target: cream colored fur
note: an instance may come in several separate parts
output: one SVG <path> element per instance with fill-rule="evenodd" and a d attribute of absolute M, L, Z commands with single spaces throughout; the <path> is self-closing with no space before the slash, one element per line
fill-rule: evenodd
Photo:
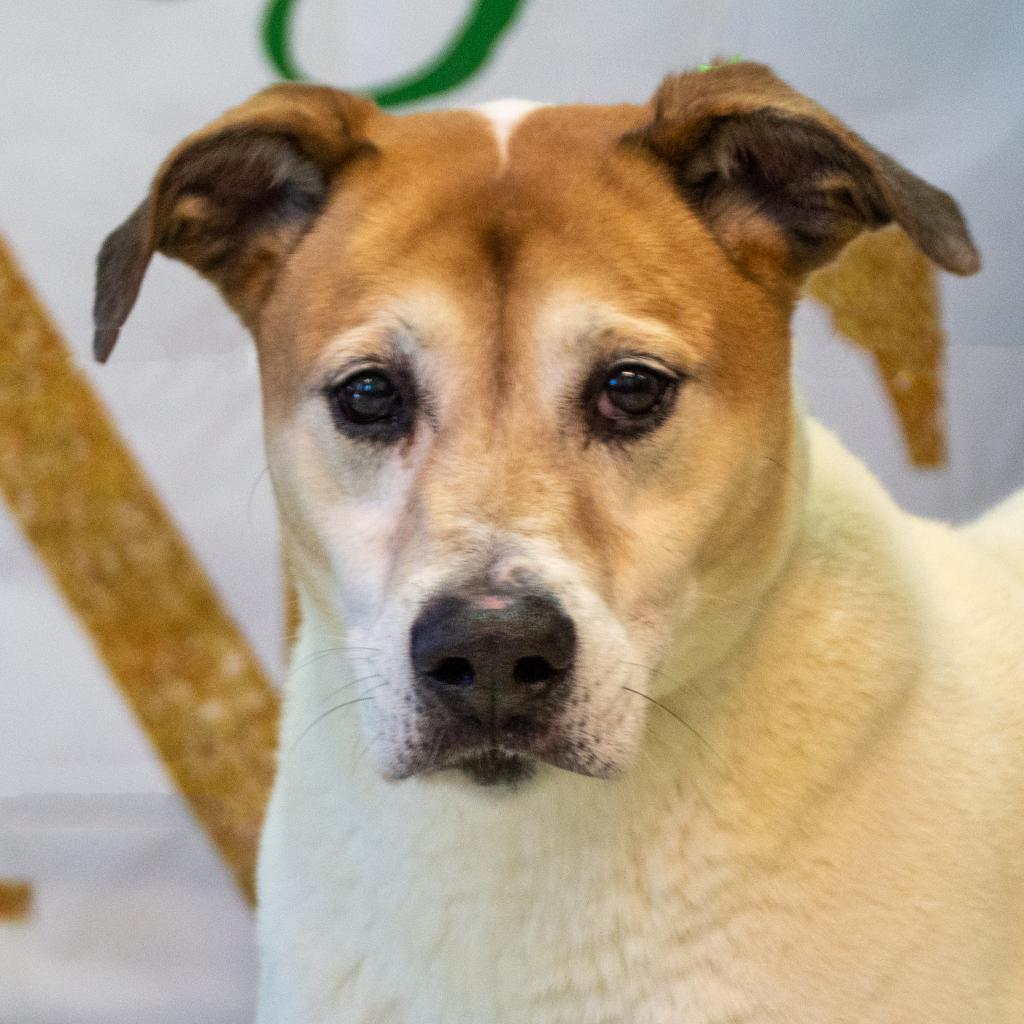
<path fill-rule="evenodd" d="M 280 771 L 267 821 L 260 868 L 260 938 L 264 959 L 259 1024 L 882 1024 L 1018 1024 L 1024 1007 L 1024 688 L 1024 495 L 964 532 L 899 511 L 866 469 L 819 425 L 807 423 L 808 469 L 795 498 L 797 526 L 785 566 L 742 637 L 718 665 L 664 698 L 686 724 L 653 708 L 636 765 L 614 782 L 552 770 L 519 793 L 485 790 L 450 777 L 384 782 L 367 756 L 356 715 L 339 714 L 301 735 L 340 683 L 337 662 L 317 655 L 341 629 L 310 602 L 288 685 Z M 665 664 L 661 675 L 669 679 L 683 667 Z"/>

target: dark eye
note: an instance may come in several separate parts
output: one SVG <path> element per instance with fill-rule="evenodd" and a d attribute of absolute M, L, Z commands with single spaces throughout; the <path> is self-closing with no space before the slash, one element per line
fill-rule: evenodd
<path fill-rule="evenodd" d="M 624 363 L 604 372 L 597 380 L 592 401 L 592 417 L 597 427 L 603 427 L 606 432 L 621 435 L 636 435 L 657 426 L 668 412 L 677 387 L 676 378 L 640 363 Z"/>
<path fill-rule="evenodd" d="M 408 405 L 399 386 L 391 376 L 380 370 L 366 368 L 329 387 L 327 393 L 335 423 L 340 429 L 352 436 L 378 440 L 394 440 L 406 433 L 411 421 Z"/>

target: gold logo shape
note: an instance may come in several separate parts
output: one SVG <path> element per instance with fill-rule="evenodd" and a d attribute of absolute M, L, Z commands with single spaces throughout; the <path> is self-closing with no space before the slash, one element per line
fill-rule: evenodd
<path fill-rule="evenodd" d="M 186 800 L 234 874 L 244 893 L 252 900 L 258 835 L 273 774 L 279 700 L 245 638 L 226 612 L 200 566 L 124 444 L 61 337 L 17 267 L 9 249 L 0 240 L 0 488 L 17 522 L 82 624 Z"/>
<path fill-rule="evenodd" d="M 0 922 L 18 922 L 27 919 L 31 912 L 33 897 L 33 891 L 31 885 L 26 882 L 20 882 L 0 881 Z"/>

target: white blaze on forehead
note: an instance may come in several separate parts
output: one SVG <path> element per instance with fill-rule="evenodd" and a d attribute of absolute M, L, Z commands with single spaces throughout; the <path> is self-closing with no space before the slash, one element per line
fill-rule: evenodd
<path fill-rule="evenodd" d="M 534 110 L 546 105 L 540 102 L 517 99 L 504 99 L 478 105 L 470 109 L 486 118 L 494 131 L 499 153 L 499 158 L 502 165 L 507 161 L 509 142 L 512 134 L 524 117 Z"/>

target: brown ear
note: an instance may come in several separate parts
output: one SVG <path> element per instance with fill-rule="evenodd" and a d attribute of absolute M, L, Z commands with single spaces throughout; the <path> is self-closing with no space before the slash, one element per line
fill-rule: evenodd
<path fill-rule="evenodd" d="M 955 201 L 864 142 L 827 112 L 777 78 L 767 67 L 752 62 L 717 66 L 708 71 L 684 73 L 667 79 L 653 99 L 653 121 L 624 141 L 664 161 L 684 199 L 699 213 L 733 261 L 747 274 L 770 283 L 792 285 L 830 259 L 860 231 L 898 222 L 921 250 L 943 268 L 962 275 L 977 272 L 981 262 Z"/>
<path fill-rule="evenodd" d="M 247 325 L 251 328 L 281 266 L 325 204 L 334 177 L 354 156 L 374 150 L 362 135 L 365 124 L 377 109 L 370 101 L 324 87 L 279 84 L 259 94 L 184 141 L 169 156 L 157 174 L 147 199 L 104 242 L 99 255 L 94 310 L 94 355 L 101 362 L 106 360 L 135 301 L 150 259 L 155 250 L 188 263 L 214 283 Z"/>

